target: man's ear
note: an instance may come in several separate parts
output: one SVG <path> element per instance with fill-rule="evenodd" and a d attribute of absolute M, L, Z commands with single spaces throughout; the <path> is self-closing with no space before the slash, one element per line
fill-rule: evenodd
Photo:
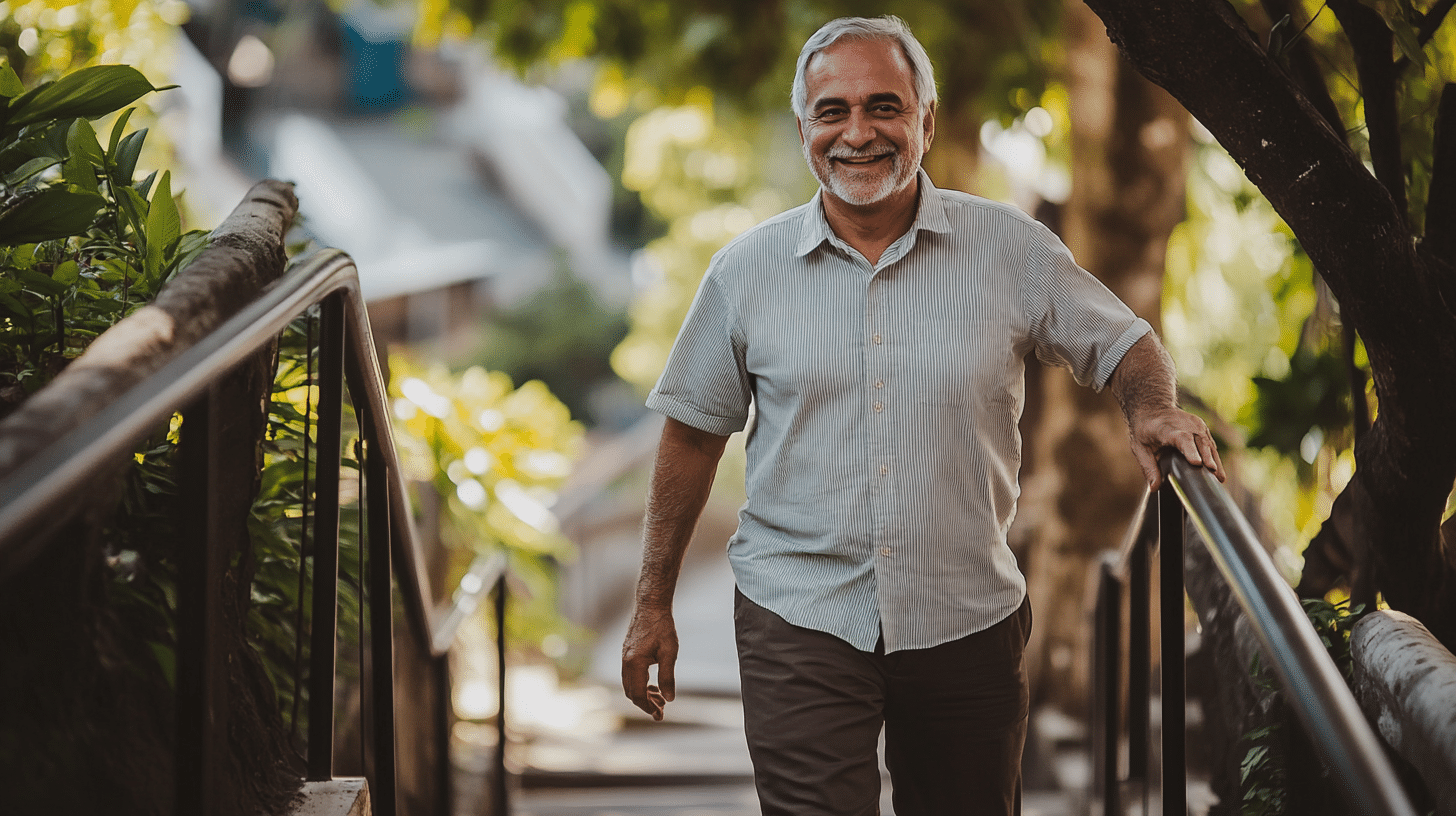
<path fill-rule="evenodd" d="M 923 121 L 922 125 L 924 133 L 924 148 L 927 152 L 932 144 L 935 131 L 935 102 L 932 102 L 928 107 L 923 116 Z"/>

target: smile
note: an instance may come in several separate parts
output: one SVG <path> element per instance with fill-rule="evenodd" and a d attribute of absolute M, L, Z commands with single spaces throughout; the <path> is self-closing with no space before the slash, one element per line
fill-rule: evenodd
<path fill-rule="evenodd" d="M 873 156 L 859 157 L 837 156 L 830 156 L 831 160 L 837 162 L 853 166 L 867 166 L 892 157 L 895 154 L 889 153 Z"/>

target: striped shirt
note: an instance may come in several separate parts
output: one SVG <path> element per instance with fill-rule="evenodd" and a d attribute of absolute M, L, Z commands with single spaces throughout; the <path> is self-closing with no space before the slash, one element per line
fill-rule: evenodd
<path fill-rule="evenodd" d="M 747 499 L 727 551 L 742 594 L 793 624 L 833 634 L 861 650 L 872 651 L 882 635 L 886 652 L 930 647 L 988 628 L 1015 611 L 1025 598 L 1025 582 L 1006 540 L 1018 498 L 1025 355 L 1033 351 L 1043 363 L 1069 368 L 1078 382 L 1101 390 L 1128 348 L 1151 328 L 1075 261 L 1051 231 L 1013 207 L 933 186 L 922 171 L 916 221 L 873 265 L 834 234 L 823 216 L 820 191 L 809 203 L 771 218 L 733 240 L 714 256 L 647 406 L 700 430 L 724 436 L 745 428 L 755 408 L 747 440 Z"/>

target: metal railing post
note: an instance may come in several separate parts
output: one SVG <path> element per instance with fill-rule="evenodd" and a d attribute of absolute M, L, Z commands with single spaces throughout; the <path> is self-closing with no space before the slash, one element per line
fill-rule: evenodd
<path fill-rule="evenodd" d="M 1122 619 L 1122 584 L 1116 573 L 1116 564 L 1111 560 L 1103 562 L 1100 568 L 1096 602 L 1095 634 L 1094 641 L 1092 743 L 1094 747 L 1094 782 L 1103 804 L 1102 814 L 1120 814 L 1120 771 L 1118 762 L 1121 724 L 1121 696 L 1122 658 L 1121 641 Z"/>
<path fill-rule="evenodd" d="M 221 585 L 225 561 L 217 550 L 219 544 L 216 487 L 220 482 L 217 471 L 217 414 L 213 402 L 215 391 L 212 386 L 185 408 L 182 428 L 180 498 L 183 509 L 178 566 L 177 662 L 176 667 L 177 713 L 176 812 L 209 813 L 217 811 L 215 797 L 219 787 L 218 770 L 227 745 L 226 674 L 223 665 L 221 626 Z"/>
<path fill-rule="evenodd" d="M 497 738 L 495 756 L 495 771 L 492 783 L 492 816 L 505 816 L 510 813 L 507 780 L 506 756 L 507 738 L 506 725 L 507 709 L 506 656 L 506 635 L 505 631 L 507 598 L 507 584 L 505 572 L 503 570 L 496 582 L 494 598 L 494 615 L 496 630 L 496 651 L 498 671 L 498 682 L 497 687 L 499 704 L 496 722 Z"/>
<path fill-rule="evenodd" d="M 1183 509 L 1170 480 L 1165 480 L 1159 499 L 1160 626 L 1161 640 L 1161 728 L 1162 758 L 1161 795 L 1164 814 L 1186 814 L 1186 779 L 1185 718 L 1186 694 L 1184 652 L 1184 584 L 1183 561 L 1184 519 Z"/>
<path fill-rule="evenodd" d="M 314 537 L 313 592 L 309 686 L 308 780 L 326 781 L 332 778 L 334 707 L 334 678 L 336 662 L 337 596 L 339 533 L 339 496 L 344 355 L 344 326 L 342 294 L 334 293 L 321 303 L 319 366 L 318 433 Z"/>
<path fill-rule="evenodd" d="M 1153 603 L 1150 560 L 1155 541 L 1155 527 L 1146 534 L 1140 531 L 1128 555 L 1128 668 L 1128 781 L 1136 785 L 1135 793 L 1141 800 L 1144 814 L 1148 811 L 1150 764 L 1149 758 L 1152 655 L 1151 607 Z M 1150 498 L 1146 514 L 1155 525 L 1154 499 Z"/>
<path fill-rule="evenodd" d="M 376 777 L 371 795 L 375 810 L 380 816 L 395 816 L 397 804 L 393 630 L 391 548 L 392 550 L 388 471 L 377 440 L 371 438 L 366 442 L 365 451 L 369 580 L 370 644 L 373 675 L 374 768 Z M 362 420 L 368 411 L 367 406 L 356 406 L 362 428 L 373 427 Z"/>

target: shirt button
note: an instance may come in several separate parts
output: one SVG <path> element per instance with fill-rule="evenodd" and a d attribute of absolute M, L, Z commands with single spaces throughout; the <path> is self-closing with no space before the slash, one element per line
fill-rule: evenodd
<path fill-rule="evenodd" d="M 879 470 L 880 474 L 884 475 L 888 473 L 888 465 L 883 463 L 882 463 Z"/>
<path fill-rule="evenodd" d="M 883 403 L 879 402 L 875 402 L 873 407 L 876 412 L 881 412 L 883 409 Z"/>
<path fill-rule="evenodd" d="M 877 333 L 873 336 L 873 340 L 875 344 L 881 344 L 882 340 L 881 335 Z"/>
<path fill-rule="evenodd" d="M 881 556 L 890 557 L 893 553 L 892 549 L 888 547 L 883 547 L 880 551 Z"/>
<path fill-rule="evenodd" d="M 875 389 L 881 389 L 885 386 L 882 380 L 877 380 L 874 384 Z"/>

